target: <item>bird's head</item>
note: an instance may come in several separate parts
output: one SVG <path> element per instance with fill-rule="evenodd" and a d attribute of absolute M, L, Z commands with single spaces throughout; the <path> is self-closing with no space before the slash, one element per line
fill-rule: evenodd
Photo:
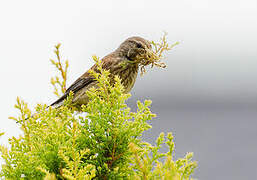
<path fill-rule="evenodd" d="M 119 47 L 116 51 L 120 56 L 125 57 L 126 60 L 131 61 L 135 61 L 137 56 L 138 55 L 143 53 L 148 50 L 152 50 L 152 49 L 151 45 L 149 41 L 144 39 L 145 38 L 137 37 L 131 37 L 127 39 L 119 46 Z"/>

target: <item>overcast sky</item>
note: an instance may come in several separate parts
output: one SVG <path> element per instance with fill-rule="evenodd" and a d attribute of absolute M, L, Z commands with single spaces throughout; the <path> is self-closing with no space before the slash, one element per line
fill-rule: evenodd
<path fill-rule="evenodd" d="M 164 31 L 168 32 L 168 43 L 180 42 L 180 44 L 167 54 L 165 61 L 168 65 L 167 69 L 156 69 L 150 70 L 143 77 L 139 77 L 132 94 L 131 105 L 137 99 L 149 98 L 154 100 L 153 106 L 156 111 L 161 111 L 160 118 L 167 119 L 169 112 L 174 112 L 174 119 L 181 117 L 175 113 L 186 114 L 197 106 L 203 112 L 201 108 L 212 107 L 235 107 L 237 112 L 240 107 L 254 109 L 257 105 L 257 69 L 257 0 L 251 0 L 157 0 L 101 1 L 97 0 L 91 1 L 80 0 L 68 1 L 46 0 L 42 1 L 30 0 L 1 0 L 0 5 L 0 80 L 1 84 L 0 103 L 0 132 L 5 131 L 6 135 L 0 139 L 1 144 L 6 144 L 8 137 L 17 136 L 20 132 L 16 124 L 7 118 L 18 114 L 13 107 L 17 96 L 21 97 L 32 107 L 39 102 L 48 104 L 56 100 L 50 83 L 50 79 L 54 72 L 54 68 L 50 63 L 49 58 L 53 58 L 53 48 L 55 44 L 62 43 L 62 52 L 64 59 L 70 60 L 69 85 L 93 64 L 90 56 L 95 55 L 102 57 L 116 49 L 122 41 L 131 36 L 141 36 L 150 40 L 158 40 Z M 201 179 L 211 179 L 208 175 L 208 168 L 197 170 L 197 176 Z M 172 129 L 179 132 L 179 128 L 183 129 L 187 123 L 180 120 L 180 124 L 172 123 Z M 178 142 L 184 145 L 188 143 L 185 139 L 179 137 L 178 133 Z M 193 114 L 186 118 L 193 121 L 197 116 Z M 199 153 L 197 161 L 207 159 Z M 218 111 L 210 111 L 213 116 L 218 116 Z M 191 150 L 181 148 L 182 153 Z M 250 174 L 243 170 L 241 174 Z M 158 131 L 162 131 L 162 127 L 158 127 Z M 201 148 L 192 150 L 201 151 Z M 257 177 L 256 174 L 248 177 Z M 162 126 L 167 128 L 167 123 Z M 256 143 L 253 148 L 257 149 Z M 191 143 L 196 144 L 192 139 Z"/>

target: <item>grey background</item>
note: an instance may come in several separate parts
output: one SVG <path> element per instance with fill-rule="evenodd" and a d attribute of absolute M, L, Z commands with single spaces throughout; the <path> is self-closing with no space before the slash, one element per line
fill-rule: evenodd
<path fill-rule="evenodd" d="M 208 179 L 212 180 L 221 179 L 257 179 L 257 173 L 256 163 L 257 157 L 256 129 L 257 87 L 256 77 L 257 57 L 257 4 L 256 0 L 197 0 L 193 1 L 181 0 L 150 0 L 146 1 L 140 0 L 120 1 L 116 0 L 106 1 L 72 1 L 47 0 L 43 1 L 27 0 L 11 0 L 9 1 L 0 1 L 0 80 L 1 84 L 0 103 L 0 131 L 6 132 L 5 136 L 0 139 L 0 144 L 7 144 L 9 136 L 18 136 L 21 132 L 14 121 L 8 120 L 8 116 L 14 116 L 18 113 L 13 107 L 16 96 L 21 96 L 32 108 L 37 103 L 50 103 L 55 100 L 50 83 L 50 78 L 53 74 L 54 68 L 50 65 L 49 58 L 53 56 L 52 50 L 54 45 L 59 42 L 63 44 L 62 49 L 63 57 L 70 59 L 69 85 L 93 64 L 91 57 L 94 53 L 101 58 L 115 49 L 125 39 L 131 36 L 138 35 L 150 40 L 157 40 L 162 34 L 162 30 L 168 32 L 168 39 L 171 44 L 179 40 L 180 45 L 169 52 L 164 60 L 168 65 L 167 69 L 151 69 L 143 77 L 139 77 L 132 92 L 132 97 L 128 102 L 131 107 L 135 106 L 136 100 L 153 99 L 152 111 L 159 116 L 152 122 L 153 128 L 143 136 L 152 143 L 160 133 L 172 131 L 175 137 L 176 149 L 176 157 L 184 156 L 186 152 L 194 152 L 194 158 L 200 164 L 194 176 L 199 179 Z"/>

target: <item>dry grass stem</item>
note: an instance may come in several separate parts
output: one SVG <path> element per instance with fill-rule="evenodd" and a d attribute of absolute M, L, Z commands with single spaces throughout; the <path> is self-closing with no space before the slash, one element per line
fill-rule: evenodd
<path fill-rule="evenodd" d="M 139 55 L 137 57 L 136 63 L 138 63 L 141 71 L 141 75 L 143 75 L 146 71 L 145 67 L 149 65 L 151 65 L 151 69 L 152 68 L 155 66 L 159 67 L 160 68 L 166 68 L 166 64 L 163 62 L 161 62 L 162 57 L 163 59 L 163 54 L 167 51 L 171 50 L 173 47 L 179 44 L 179 42 L 173 43 L 175 44 L 169 45 L 167 42 L 167 33 L 164 33 L 163 37 L 160 40 L 160 42 L 156 42 L 152 41 L 151 40 L 152 50 L 146 50 L 144 51 Z"/>

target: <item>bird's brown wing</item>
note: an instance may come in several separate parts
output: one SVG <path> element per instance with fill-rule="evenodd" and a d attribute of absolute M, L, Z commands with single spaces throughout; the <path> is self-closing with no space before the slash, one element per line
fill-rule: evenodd
<path fill-rule="evenodd" d="M 50 105 L 50 106 L 54 106 L 57 105 L 67 98 L 67 97 L 71 91 L 75 94 L 80 90 L 91 83 L 97 80 L 93 77 L 88 71 L 85 73 L 74 82 L 65 92 L 60 98 Z M 112 65 L 115 61 L 114 54 L 113 55 L 112 53 L 107 56 L 105 56 L 102 60 L 102 65 L 103 69 L 110 70 L 110 69 Z M 96 65 L 93 65 L 90 69 L 96 72 L 99 72 Z"/>
<path fill-rule="evenodd" d="M 75 94 L 77 92 L 84 87 L 91 83 L 95 81 L 95 79 L 91 76 L 87 76 L 89 77 L 81 77 L 76 80 L 66 91 L 60 98 L 50 105 L 51 106 L 57 105 L 58 104 L 67 98 L 67 97 L 71 91 Z"/>

